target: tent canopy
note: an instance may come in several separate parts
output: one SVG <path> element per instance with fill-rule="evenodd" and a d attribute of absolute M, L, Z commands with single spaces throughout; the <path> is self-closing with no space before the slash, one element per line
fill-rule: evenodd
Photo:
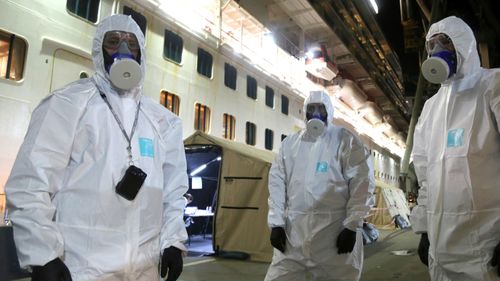
<path fill-rule="evenodd" d="M 269 241 L 270 230 L 267 225 L 268 203 L 268 173 L 275 155 L 273 152 L 258 149 L 248 145 L 211 136 L 197 130 L 194 134 L 184 140 L 184 145 L 214 145 L 221 148 L 221 165 L 217 193 L 217 203 L 215 207 L 213 237 L 213 245 L 215 250 L 226 251 L 239 251 L 249 253 L 251 260 L 270 262 L 272 257 L 272 247 Z"/>

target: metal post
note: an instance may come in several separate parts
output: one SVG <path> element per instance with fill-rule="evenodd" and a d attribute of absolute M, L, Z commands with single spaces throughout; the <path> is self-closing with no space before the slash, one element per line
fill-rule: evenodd
<path fill-rule="evenodd" d="M 418 80 L 415 98 L 410 122 L 408 132 L 406 143 L 406 148 L 403 160 L 401 166 L 400 174 L 404 179 L 405 183 L 406 177 L 408 174 L 409 160 L 413 145 L 413 140 L 414 132 L 417 121 L 420 114 L 423 102 L 422 98 L 426 83 L 427 83 L 420 72 Z M 432 4 L 431 19 L 430 24 L 434 23 L 441 18 L 442 12 L 440 8 L 441 0 L 433 0 Z M 424 47 L 421 61 L 424 61 L 427 57 L 427 53 Z"/>

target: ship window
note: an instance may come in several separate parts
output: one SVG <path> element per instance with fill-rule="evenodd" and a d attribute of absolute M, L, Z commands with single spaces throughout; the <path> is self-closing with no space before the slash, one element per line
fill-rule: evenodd
<path fill-rule="evenodd" d="M 124 6 L 123 10 L 123 14 L 128 15 L 130 15 L 135 21 L 140 28 L 144 35 L 146 34 L 147 20 L 145 16 L 138 12 L 127 6 Z"/>
<path fill-rule="evenodd" d="M 288 115 L 289 104 L 289 100 L 287 96 L 281 95 L 281 112 L 286 115 Z"/>
<path fill-rule="evenodd" d="M 223 113 L 223 138 L 231 140 L 234 140 L 235 136 L 235 117 L 229 114 L 225 113 L 224 115 Z"/>
<path fill-rule="evenodd" d="M 67 7 L 68 11 L 74 14 L 91 22 L 96 23 L 97 21 L 100 0 L 67 0 L 66 9 Z"/>
<path fill-rule="evenodd" d="M 80 73 L 79 78 L 82 79 L 88 78 L 89 76 L 89 74 L 87 72 L 83 71 L 81 72 Z"/>
<path fill-rule="evenodd" d="M 250 145 L 255 145 L 256 141 L 256 126 L 254 123 L 250 122 L 246 122 L 246 143 Z"/>
<path fill-rule="evenodd" d="M 272 150 L 273 148 L 274 133 L 273 131 L 269 129 L 265 129 L 265 148 L 268 150 Z"/>
<path fill-rule="evenodd" d="M 257 83 L 256 79 L 252 77 L 247 75 L 247 96 L 255 100 L 257 99 Z"/>
<path fill-rule="evenodd" d="M 212 55 L 208 52 L 201 48 L 198 48 L 198 49 L 197 72 L 209 78 L 213 77 L 212 76 L 212 67 L 213 59 Z"/>
<path fill-rule="evenodd" d="M 0 78 L 18 81 L 23 78 L 23 73 L 27 48 L 26 41 L 15 35 L 4 31 L 0 29 Z"/>
<path fill-rule="evenodd" d="M 266 86 L 265 90 L 266 96 L 265 102 L 268 107 L 274 108 L 274 91 L 271 87 L 267 86 Z"/>
<path fill-rule="evenodd" d="M 229 88 L 236 90 L 237 73 L 237 69 L 233 66 L 227 63 L 225 63 L 224 67 L 225 69 L 224 84 Z"/>
<path fill-rule="evenodd" d="M 179 112 L 180 100 L 178 96 L 172 93 L 170 93 L 166 91 L 162 91 L 160 95 L 160 103 L 166 108 L 172 112 L 176 115 L 179 116 Z"/>
<path fill-rule="evenodd" d="M 164 44 L 163 53 L 165 58 L 169 59 L 179 64 L 180 64 L 182 60 L 183 46 L 183 38 L 169 30 L 165 29 Z"/>
<path fill-rule="evenodd" d="M 287 136 L 288 135 L 282 134 L 281 135 L 281 141 L 283 141 Z"/>
<path fill-rule="evenodd" d="M 208 133 L 210 124 L 210 109 L 206 106 L 196 102 L 195 106 L 195 110 L 194 127 L 195 130 L 199 130 L 203 132 Z"/>

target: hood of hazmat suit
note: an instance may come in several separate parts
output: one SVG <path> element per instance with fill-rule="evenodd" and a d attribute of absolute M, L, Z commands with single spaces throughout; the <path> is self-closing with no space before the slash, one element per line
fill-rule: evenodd
<path fill-rule="evenodd" d="M 417 207 L 413 208 L 411 217 L 413 228 L 417 233 L 427 232 L 430 243 L 429 258 L 429 266 L 432 280 L 500 280 L 493 272 L 490 263 L 493 251 L 500 239 L 500 135 L 499 131 L 500 117 L 500 73 L 498 69 L 487 70 L 480 67 L 475 38 L 472 31 L 467 24 L 460 19 L 452 16 L 433 24 L 430 28 L 427 39 L 440 32 L 450 36 L 459 57 L 457 73 L 444 83 L 436 94 L 426 102 L 415 129 L 412 156 L 420 187 Z"/>
<path fill-rule="evenodd" d="M 26 137 L 21 147 L 6 186 L 7 203 L 14 230 L 14 235 L 21 266 L 42 265 L 59 256 L 68 267 L 74 280 L 159 280 L 158 263 L 162 249 L 179 244 L 187 238 L 183 221 L 184 197 L 188 184 L 182 134 L 182 125 L 179 118 L 148 97 L 142 95 L 142 81 L 134 88 L 127 91 L 119 90 L 113 86 L 103 65 L 102 40 L 105 33 L 111 30 L 131 32 L 136 36 L 140 45 L 141 69 L 144 78 L 145 61 L 144 36 L 132 17 L 123 15 L 113 15 L 103 20 L 97 27 L 92 50 L 96 73 L 92 78 L 79 80 L 55 91 L 40 103 L 33 113 Z M 104 94 L 131 141 L 132 162 L 148 175 L 134 200 L 130 201 L 117 194 L 115 188 L 129 166 L 128 142 L 100 92 Z M 131 130 L 137 117 L 135 129 L 131 137 Z"/>
<path fill-rule="evenodd" d="M 374 177 L 372 160 L 369 153 L 360 140 L 347 130 L 333 124 L 333 107 L 329 97 L 325 92 L 311 92 L 304 105 L 304 113 L 308 103 L 323 103 L 328 112 L 327 125 L 323 133 L 315 138 L 310 136 L 305 129 L 285 138 L 270 170 L 269 181 L 269 205 L 268 226 L 273 227 L 284 227 L 286 232 L 287 240 L 285 254 L 275 249 L 272 263 L 265 280 L 293 280 L 304 272 L 297 272 L 297 263 L 317 272 L 312 273 L 327 280 L 336 280 L 340 277 L 355 281 L 361 272 L 363 255 L 362 240 L 360 229 L 363 220 L 373 204 Z M 357 232 L 356 246 L 351 254 L 338 255 L 335 241 L 344 227 Z"/>

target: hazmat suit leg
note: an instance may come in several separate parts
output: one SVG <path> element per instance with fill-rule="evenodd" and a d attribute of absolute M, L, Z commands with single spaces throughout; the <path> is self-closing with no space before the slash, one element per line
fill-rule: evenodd
<path fill-rule="evenodd" d="M 273 258 L 273 262 L 271 264 L 265 277 L 265 281 L 300 281 L 305 280 L 306 276 L 306 270 L 305 266 L 301 263 L 292 258 L 287 257 L 278 250 L 274 250 Z M 287 247 L 291 246 L 287 242 Z"/>
<path fill-rule="evenodd" d="M 429 273 L 431 280 L 436 281 L 455 281 L 459 280 L 476 281 L 500 281 L 500 277 L 496 273 L 496 269 L 488 265 L 489 269 L 485 268 L 484 264 L 480 261 L 472 262 L 467 264 L 463 264 L 460 269 L 455 268 L 453 271 L 448 269 L 440 264 L 429 254 Z"/>
<path fill-rule="evenodd" d="M 305 254 L 302 247 L 294 247 L 287 242 L 285 255 L 276 249 L 274 252 L 273 261 L 269 268 L 265 281 L 278 280 L 288 281 L 291 280 L 306 280 L 307 275 L 310 273 L 313 281 L 349 281 L 360 280 L 361 269 L 355 267 L 355 261 L 352 265 L 358 255 L 362 255 L 362 236 L 358 235 L 356 244 L 352 253 L 346 254 L 337 254 L 337 248 L 333 246 L 329 246 L 322 243 L 312 243 L 310 251 L 315 253 L 313 256 Z M 323 241 L 329 240 L 324 236 L 317 239 Z M 331 230 L 326 232 L 333 233 Z"/>
<path fill-rule="evenodd" d="M 326 263 L 321 265 L 314 266 L 307 269 L 302 265 L 294 260 L 285 259 L 272 264 L 266 275 L 265 281 L 302 281 L 306 280 L 307 272 L 311 272 L 313 281 L 351 281 L 359 279 L 360 272 L 351 267 L 345 266 L 335 266 L 335 265 Z M 358 278 L 352 277 L 357 274 Z"/>

